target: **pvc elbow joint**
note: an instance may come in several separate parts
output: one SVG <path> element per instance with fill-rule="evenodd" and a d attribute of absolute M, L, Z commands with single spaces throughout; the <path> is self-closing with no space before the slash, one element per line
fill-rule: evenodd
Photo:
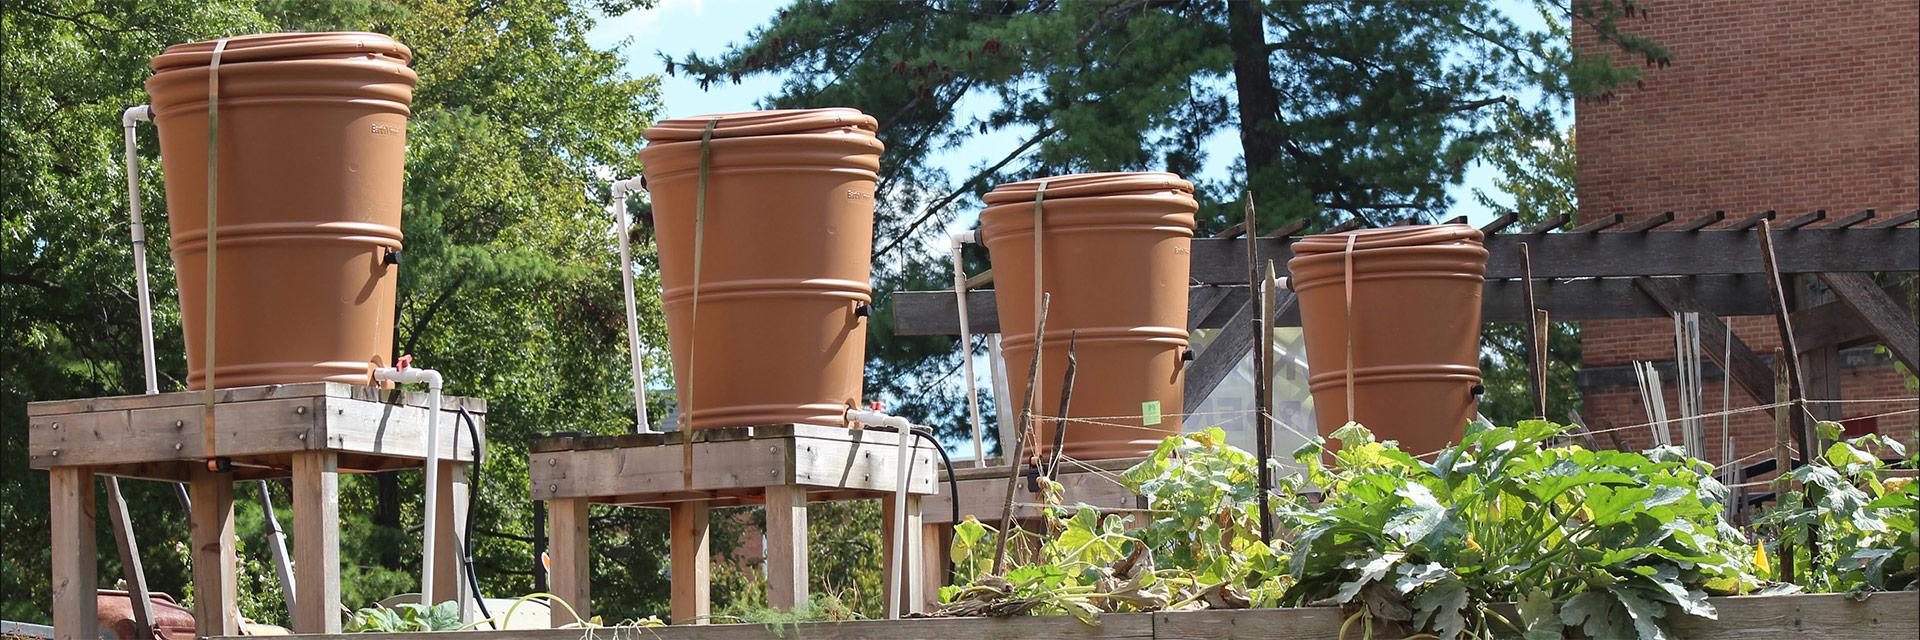
<path fill-rule="evenodd" d="M 401 384 L 418 383 L 425 383 L 432 390 L 442 389 L 443 379 L 439 372 L 431 369 L 415 368 L 398 369 L 394 368 L 375 368 L 374 375 L 376 380 L 393 382 Z"/>
<path fill-rule="evenodd" d="M 123 110 L 122 118 L 123 128 L 134 128 L 137 122 L 147 121 L 151 121 L 151 107 L 148 105 L 137 105 Z"/>
<path fill-rule="evenodd" d="M 973 230 L 957 230 L 949 232 L 950 246 L 956 250 L 967 244 L 977 242 L 977 232 Z"/>
<path fill-rule="evenodd" d="M 645 189 L 645 183 L 644 176 L 636 176 L 622 180 L 617 180 L 612 183 L 612 196 L 616 201 L 637 190 Z"/>

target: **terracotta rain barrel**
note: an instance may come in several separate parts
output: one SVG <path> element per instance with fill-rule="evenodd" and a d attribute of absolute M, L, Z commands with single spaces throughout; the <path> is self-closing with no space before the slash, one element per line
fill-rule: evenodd
<path fill-rule="evenodd" d="M 1488 252 L 1482 247 L 1482 233 L 1471 226 L 1455 224 L 1394 227 L 1310 236 L 1292 245 L 1294 256 L 1288 264 L 1299 299 L 1310 371 L 1309 384 L 1320 434 L 1326 435 L 1353 420 L 1372 430 L 1379 439 L 1399 440 L 1402 450 L 1421 455 L 1457 442 L 1476 410 L 1483 282 Z M 1352 244 L 1351 276 L 1353 295 L 1349 325 L 1346 289 L 1349 240 Z M 1348 366 L 1352 366 L 1354 416 L 1347 415 Z M 1353 363 L 1346 361 L 1350 335 Z"/>
<path fill-rule="evenodd" d="M 1044 181 L 1041 286 L 1051 297 L 1035 411 L 1043 415 L 1057 414 L 1069 336 L 1074 336 L 1076 373 L 1069 417 L 1094 418 L 1095 422 L 1069 422 L 1063 448 L 1066 456 L 1089 460 L 1126 458 L 1150 453 L 1165 437 L 1181 431 L 1183 355 L 1189 344 L 1186 320 L 1191 245 L 1197 208 L 1190 183 L 1171 173 L 1096 173 L 1052 177 L 1000 185 L 986 195 L 980 231 L 991 258 L 1012 404 L 1017 407 L 1026 397 L 1026 376 L 1035 346 L 1034 237 L 1035 202 Z M 1055 422 L 1036 423 L 1040 455 L 1051 455 Z M 1145 416 L 1158 411 L 1158 422 Z"/>
<path fill-rule="evenodd" d="M 882 150 L 875 119 L 852 108 L 747 112 L 667 120 L 644 132 L 649 144 L 641 154 L 655 222 L 663 295 L 683 427 L 696 429 L 798 423 L 844 427 L 846 411 L 861 401 L 867 307 L 871 302 L 870 276 L 875 185 Z M 710 125 L 697 313 L 695 318 L 695 252 L 703 138 Z"/>
<path fill-rule="evenodd" d="M 245 35 L 228 39 L 219 66 L 216 384 L 223 387 L 316 381 L 369 383 L 371 367 L 386 366 L 391 352 L 397 267 L 387 257 L 401 249 L 401 206 L 407 122 L 416 74 L 407 66 L 412 56 L 405 46 L 380 33 L 344 32 Z M 216 42 L 174 45 L 150 62 L 155 74 L 146 81 L 162 151 L 173 256 L 179 281 L 190 388 L 203 389 L 207 238 L 209 68 Z"/>

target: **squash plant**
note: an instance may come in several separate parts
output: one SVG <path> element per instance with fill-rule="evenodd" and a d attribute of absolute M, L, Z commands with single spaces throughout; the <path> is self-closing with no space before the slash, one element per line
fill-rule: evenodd
<path fill-rule="evenodd" d="M 1711 478 L 1711 467 L 1668 447 L 1638 454 L 1551 445 L 1564 428 L 1534 420 L 1512 427 L 1470 426 L 1462 444 L 1441 451 L 1432 461 L 1417 459 L 1352 424 L 1332 434 L 1339 447 L 1318 440 L 1295 454 L 1306 473 L 1279 480 L 1272 498 L 1279 530 L 1272 546 L 1258 540 L 1254 457 L 1228 445 L 1218 429 L 1172 437 L 1120 479 L 1149 502 L 1139 527 L 1133 515 L 1099 515 L 1091 506 L 1060 507 L 1056 486 L 1048 487 L 1045 534 L 1015 532 L 1029 562 L 1000 576 L 989 574 L 995 540 L 992 528 L 970 519 L 957 526 L 952 551 L 967 583 L 942 589 L 943 613 L 954 615 L 1072 614 L 1089 621 L 1100 612 L 1263 606 L 1339 605 L 1355 611 L 1348 621 L 1362 629 L 1422 630 L 1442 639 L 1492 637 L 1556 638 L 1577 631 L 1593 638 L 1667 639 L 1665 621 L 1674 615 L 1716 616 L 1706 596 L 1757 592 L 1764 585 L 1752 569 L 1753 549 L 1721 516 L 1726 489 Z"/>
<path fill-rule="evenodd" d="M 1873 591 L 1913 588 L 1920 570 L 1920 527 L 1916 527 L 1916 514 L 1920 514 L 1920 488 L 1911 477 L 1882 478 L 1890 466 L 1886 458 L 1900 460 L 1898 465 L 1912 470 L 1920 460 L 1896 440 L 1873 433 L 1842 440 L 1843 430 L 1839 423 L 1822 421 L 1816 426 L 1824 440 L 1835 440 L 1818 459 L 1775 481 L 1784 486 L 1788 477 L 1801 488 L 1782 486 L 1776 506 L 1757 519 L 1756 525 L 1771 534 L 1765 548 L 1770 557 L 1781 558 L 1783 539 L 1793 555 L 1797 581 L 1811 591 L 1840 592 L 1861 595 Z M 1779 562 L 1764 563 L 1762 572 L 1778 578 Z M 1811 550 L 1805 542 L 1811 533 L 1819 542 Z"/>

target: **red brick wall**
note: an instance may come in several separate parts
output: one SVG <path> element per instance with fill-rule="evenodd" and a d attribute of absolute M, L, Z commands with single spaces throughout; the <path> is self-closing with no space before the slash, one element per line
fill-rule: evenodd
<path fill-rule="evenodd" d="M 1619 88 L 1611 98 L 1576 103 L 1578 201 L 1582 220 L 1618 213 L 1630 220 L 1674 210 L 1679 218 L 1723 209 L 1730 220 L 1772 209 L 1784 218 L 1823 208 L 1835 219 L 1870 207 L 1888 215 L 1920 207 L 1920 3 L 1904 0 L 1811 3 L 1774 0 L 1638 0 L 1645 14 L 1625 21 L 1624 30 L 1656 41 L 1672 53 L 1671 66 L 1644 70 L 1641 84 Z M 1583 328 L 1584 367 L 1673 358 L 1671 320 L 1588 322 Z M 1904 403 L 1840 405 L 1844 416 L 1860 416 L 1914 408 L 1913 396 L 1887 364 L 1840 370 L 1840 396 L 1849 399 L 1904 397 Z M 1585 389 L 1584 415 L 1592 427 L 1635 425 L 1646 421 L 1636 389 L 1627 387 Z M 1769 446 L 1773 427 L 1765 414 L 1745 414 L 1733 419 L 1738 456 Z M 1779 344 L 1771 317 L 1731 318 L 1736 334 L 1763 355 Z M 1911 440 L 1916 414 L 1878 419 L 1879 430 Z M 1584 51 L 1607 51 L 1583 25 L 1575 25 L 1575 46 Z M 1638 428 L 1621 434 L 1631 446 L 1647 443 L 1651 433 Z M 1709 411 L 1719 408 L 1719 384 L 1710 382 L 1704 391 Z M 1736 390 L 1732 404 L 1737 408 L 1757 403 Z M 1617 61 L 1638 65 L 1641 61 L 1615 51 Z M 1717 434 L 1719 420 L 1712 419 L 1708 433 Z"/>

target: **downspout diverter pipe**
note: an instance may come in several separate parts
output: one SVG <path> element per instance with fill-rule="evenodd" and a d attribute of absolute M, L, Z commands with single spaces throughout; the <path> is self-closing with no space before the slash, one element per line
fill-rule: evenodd
<path fill-rule="evenodd" d="M 644 177 L 638 176 L 613 182 L 611 189 L 611 197 L 617 224 L 619 256 L 625 306 L 626 325 L 630 356 L 630 364 L 636 420 L 635 433 L 652 433 L 646 409 L 643 362 L 637 324 L 637 309 L 630 243 L 631 226 L 626 203 L 627 197 L 634 189 L 644 189 Z"/>
<path fill-rule="evenodd" d="M 971 335 L 968 317 L 966 285 L 962 251 L 965 244 L 976 242 L 976 232 L 969 230 L 949 232 L 950 249 L 953 266 L 953 276 L 961 334 L 961 352 L 967 391 L 975 469 L 985 467 L 982 428 L 971 346 Z"/>
<path fill-rule="evenodd" d="M 127 184 L 130 209 L 130 224 L 138 301 L 139 327 L 142 341 L 146 394 L 158 394 L 156 360 L 152 327 L 146 241 L 139 181 L 136 128 L 138 122 L 151 121 L 152 110 L 149 105 L 138 105 L 124 110 L 122 116 Z"/>
<path fill-rule="evenodd" d="M 904 524 L 910 472 L 914 458 L 912 454 L 912 425 L 907 419 L 877 411 L 849 409 L 845 417 L 850 427 L 859 425 L 892 429 L 898 437 L 898 453 L 896 458 L 898 470 L 894 499 L 894 529 L 891 533 L 892 540 L 891 567 L 893 575 L 892 588 L 887 590 L 885 600 L 890 619 L 901 618 L 901 592 L 910 587 L 905 580 L 908 536 Z"/>
<path fill-rule="evenodd" d="M 374 380 L 393 382 L 397 384 L 423 383 L 428 386 L 430 398 L 425 447 L 424 518 L 420 590 L 422 603 L 432 607 L 435 548 L 437 535 L 438 425 L 441 412 L 441 399 L 443 379 L 440 373 L 431 369 L 410 367 L 406 368 L 375 368 Z"/>

